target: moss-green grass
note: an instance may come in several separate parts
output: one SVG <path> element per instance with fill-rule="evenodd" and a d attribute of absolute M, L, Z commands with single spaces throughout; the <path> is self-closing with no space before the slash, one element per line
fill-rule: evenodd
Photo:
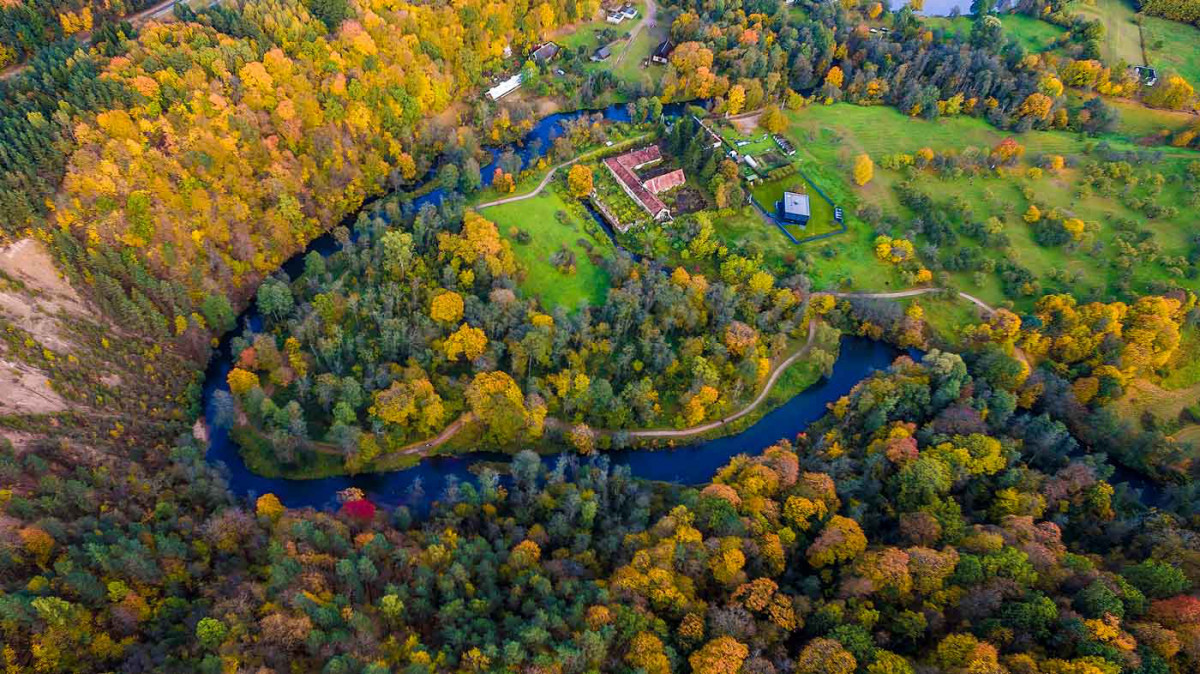
<path fill-rule="evenodd" d="M 316 479 L 345 474 L 345 468 L 340 457 L 329 454 L 307 451 L 298 451 L 296 463 L 289 465 L 282 465 L 276 458 L 270 443 L 255 430 L 248 426 L 238 426 L 230 430 L 230 436 L 239 447 L 243 460 L 250 471 L 257 475 L 270 478 L 305 479 Z"/>
<path fill-rule="evenodd" d="M 606 238 L 589 235 L 591 223 L 577 205 L 569 205 L 557 189 L 549 187 L 536 197 L 484 209 L 483 214 L 496 224 L 501 234 L 511 242 L 514 253 L 523 269 L 524 277 L 520 284 L 522 292 L 538 297 L 544 307 L 551 309 L 560 306 L 575 310 L 584 300 L 594 307 L 603 304 L 610 282 L 607 272 L 591 262 L 584 247 L 576 242 L 580 239 L 590 240 L 596 252 L 605 256 L 611 254 L 611 245 Z M 549 262 L 549 257 L 562 246 L 574 252 L 576 259 L 576 272 L 572 275 L 563 274 Z M 514 234 L 516 228 L 530 233 L 529 243 L 518 243 Z M 561 211 L 567 214 L 567 225 L 561 224 L 555 214 Z"/>
<path fill-rule="evenodd" d="M 1163 388 L 1170 390 L 1188 389 L 1200 383 L 1200 328 L 1191 327 L 1185 330 L 1180 344 L 1176 352 L 1175 360 L 1171 365 L 1170 372 L 1164 379 L 1162 383 Z"/>
<path fill-rule="evenodd" d="M 1065 29 L 1050 23 L 1022 14 L 1001 14 L 1000 19 L 1006 33 L 1017 39 L 1028 51 L 1040 53 L 1053 47 L 1054 43 L 1066 33 Z M 923 17 L 921 21 L 933 28 L 942 28 L 965 37 L 970 35 L 973 18 L 965 16 L 955 18 L 943 17 Z"/>
<path fill-rule="evenodd" d="M 961 346 L 963 327 L 981 322 L 980 308 L 956 294 L 944 298 L 939 294 L 929 294 L 911 298 L 906 298 L 900 301 L 906 308 L 914 304 L 919 305 L 923 310 L 923 316 L 930 329 L 934 345 L 955 349 Z"/>
<path fill-rule="evenodd" d="M 1145 224 L 1167 256 L 1186 255 L 1192 215 L 1185 206 L 1174 219 L 1148 221 L 1115 199 L 1087 191 L 1077 197 L 1078 171 L 1069 171 L 1064 175 L 1032 180 L 1022 175 L 945 179 L 923 172 L 916 174 L 918 184 L 942 203 L 957 195 L 973 205 L 975 218 L 1000 217 L 1012 242 L 1012 254 L 983 250 L 985 257 L 1009 256 L 1031 270 L 1047 288 L 1077 291 L 1108 288 L 1119 280 L 1119 272 L 1107 264 L 1115 249 L 1108 247 L 1116 231 L 1110 225 L 1119 217 Z M 913 119 L 887 107 L 813 106 L 789 114 L 792 123 L 786 133 L 797 146 L 800 165 L 850 216 L 856 203 L 876 203 L 886 212 L 911 217 L 897 202 L 892 188 L 905 175 L 876 166 L 875 178 L 863 188 L 851 185 L 848 176 L 855 156 L 865 152 L 878 160 L 882 155 L 901 152 L 911 153 L 926 145 L 937 151 L 991 148 L 1009 135 L 977 119 L 962 117 L 932 121 Z M 1069 210 L 1085 220 L 1101 222 L 1100 241 L 1106 244 L 1106 251 L 1099 260 L 1084 249 L 1071 255 L 1063 247 L 1043 248 L 1033 240 L 1031 228 L 1019 217 L 1028 205 L 1021 188 L 1029 187 L 1039 202 Z M 817 255 L 817 288 L 849 277 L 860 290 L 894 288 L 895 277 L 880 276 L 879 265 L 871 253 L 871 229 L 849 216 L 850 233 L 829 240 L 837 254 L 831 261 Z M 1081 157 L 1092 141 L 1069 132 L 1029 132 L 1016 137 L 1030 156 L 1047 153 Z M 980 285 L 973 273 L 952 273 L 954 285 L 997 305 L 1006 299 L 998 279 L 989 274 Z M 1164 160 L 1153 168 L 1170 177 L 1178 174 L 1185 162 L 1200 159 L 1200 153 L 1163 147 Z M 1133 273 L 1136 288 L 1157 280 L 1172 280 L 1160 263 L 1140 265 Z M 1163 203 L 1183 204 L 1182 185 L 1169 181 L 1160 198 Z M 1079 281 L 1069 289 L 1046 278 L 1061 269 L 1079 274 Z M 1107 139 L 1113 147 L 1127 149 L 1135 147 L 1126 138 L 1115 136 Z M 1139 122 L 1138 136 L 1150 125 L 1159 126 L 1164 117 Z M 1018 309 L 1028 309 L 1030 298 L 1013 298 Z M 978 245 L 960 236 L 958 246 Z M 1194 280 L 1183 283 L 1195 288 Z"/>
<path fill-rule="evenodd" d="M 1196 118 L 1188 113 L 1150 108 L 1134 101 L 1119 99 L 1106 99 L 1105 103 L 1118 110 L 1120 121 L 1117 132 L 1118 137 L 1137 139 L 1161 134 L 1164 130 L 1172 134 L 1190 125 Z M 1082 98 L 1078 101 L 1082 105 Z"/>
<path fill-rule="evenodd" d="M 1200 86 L 1200 29 L 1194 26 L 1157 17 L 1146 16 L 1143 25 L 1144 37 L 1152 66 L 1166 71 L 1180 74 L 1194 86 Z"/>
<path fill-rule="evenodd" d="M 1141 47 L 1141 38 L 1138 27 L 1134 21 L 1135 11 L 1132 4 L 1127 0 L 1094 0 L 1094 3 L 1080 1 L 1072 4 L 1070 9 L 1087 18 L 1099 19 L 1105 24 L 1106 35 L 1101 47 L 1101 56 L 1108 65 L 1115 66 L 1122 60 L 1130 65 L 1144 65 Z"/>
<path fill-rule="evenodd" d="M 832 232 L 840 229 L 833 217 L 833 206 L 827 201 L 799 174 L 783 179 L 761 183 L 752 190 L 752 195 L 762 208 L 771 213 L 776 213 L 776 205 L 782 198 L 785 191 L 808 193 L 811 216 L 806 226 L 789 224 L 785 225 L 790 233 L 798 239 Z"/>
<path fill-rule="evenodd" d="M 641 83 L 650 85 L 662 76 L 664 66 L 652 64 L 648 67 L 642 67 L 642 61 L 650 56 L 657 45 L 666 37 L 668 27 L 661 25 L 644 26 L 633 39 L 625 44 L 623 55 L 615 52 L 606 65 L 612 68 L 613 75 L 619 80 L 629 83 Z M 616 63 L 619 57 L 621 63 Z"/>

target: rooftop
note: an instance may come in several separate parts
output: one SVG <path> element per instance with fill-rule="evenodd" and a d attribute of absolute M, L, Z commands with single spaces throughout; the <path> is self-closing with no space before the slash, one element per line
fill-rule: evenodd
<path fill-rule="evenodd" d="M 806 216 L 810 215 L 810 203 L 808 195 L 791 192 L 784 192 L 783 197 L 783 209 L 785 214 L 794 215 L 802 215 Z"/>
<path fill-rule="evenodd" d="M 493 100 L 497 100 L 515 90 L 520 86 L 523 76 L 519 73 L 489 89 L 487 93 Z"/>
<path fill-rule="evenodd" d="M 657 145 L 652 145 L 645 148 L 627 153 L 616 157 L 605 159 L 604 163 L 622 186 L 633 198 L 655 218 L 667 210 L 665 204 L 649 189 L 645 186 L 633 171 L 637 168 L 661 159 L 661 154 Z M 662 182 L 666 183 L 673 179 L 668 179 Z"/>
<path fill-rule="evenodd" d="M 560 49 L 556 43 L 552 42 L 547 42 L 536 49 L 532 54 L 532 58 L 539 63 L 543 63 L 555 57 Z"/>

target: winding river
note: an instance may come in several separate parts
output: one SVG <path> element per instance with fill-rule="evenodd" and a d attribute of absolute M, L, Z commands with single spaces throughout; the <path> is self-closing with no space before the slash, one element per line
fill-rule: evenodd
<path fill-rule="evenodd" d="M 207 459 L 226 468 L 230 489 L 241 498 L 273 493 L 288 507 L 326 507 L 334 504 L 337 492 L 352 486 L 362 489 L 372 501 L 386 505 L 410 505 L 419 510 L 443 491 L 448 479 L 472 480 L 471 468 L 482 462 L 508 461 L 508 455 L 486 452 L 423 459 L 416 467 L 398 471 L 308 480 L 263 477 L 250 472 L 228 432 L 215 425 L 214 392 L 229 389 L 225 379 L 236 357 L 231 351 L 231 339 L 241 331 L 226 333 L 207 368 L 203 396 L 209 443 Z M 887 344 L 856 337 L 842 337 L 839 357 L 830 375 L 763 416 L 754 424 L 738 434 L 669 449 L 611 451 L 604 454 L 612 465 L 627 465 L 635 477 L 689 484 L 705 483 L 732 457 L 742 453 L 757 454 L 783 438 L 794 438 L 825 413 L 827 404 L 848 393 L 857 382 L 888 365 L 903 352 Z M 526 166 L 544 154 L 562 131 L 560 123 L 595 111 L 554 114 L 539 121 L 521 144 L 512 146 Z M 294 278 L 303 271 L 303 257 L 313 250 L 327 256 L 339 248 L 331 233 L 315 239 L 305 250 L 284 263 L 283 270 Z M 262 320 L 253 302 L 239 318 L 239 326 L 260 329 Z M 621 104 L 599 110 L 608 121 L 630 121 L 627 109 Z M 439 203 L 445 194 L 439 188 L 413 200 L 415 209 L 427 203 Z M 491 150 L 493 159 L 482 171 L 486 185 L 503 148 Z M 666 106 L 666 114 L 681 114 L 682 105 Z M 612 231 L 598 214 L 592 213 L 612 238 Z M 542 458 L 553 463 L 557 455 Z"/>
<path fill-rule="evenodd" d="M 289 507 L 325 507 L 334 504 L 337 492 L 352 486 L 362 489 L 372 501 L 387 505 L 419 505 L 440 493 L 451 477 L 464 481 L 472 479 L 471 467 L 481 462 L 507 461 L 507 455 L 486 452 L 424 459 L 415 467 L 406 470 L 308 480 L 263 477 L 250 472 L 228 432 L 216 426 L 213 393 L 229 389 L 225 379 L 232 366 L 231 340 L 240 330 L 225 335 L 207 368 L 203 396 L 209 437 L 208 460 L 225 466 L 231 490 L 240 497 L 251 497 L 271 492 Z M 763 416 L 756 424 L 735 435 L 670 449 L 613 451 L 604 454 L 613 465 L 628 465 L 636 477 L 693 484 L 708 481 L 717 469 L 738 453 L 758 453 L 783 438 L 793 438 L 824 413 L 827 404 L 847 393 L 861 379 L 886 366 L 902 352 L 888 345 L 856 337 L 844 337 L 832 374 Z M 607 121 L 630 121 L 626 106 L 617 104 L 601 110 L 554 114 L 540 120 L 520 144 L 511 147 L 527 166 L 548 151 L 554 138 L 562 133 L 561 123 L 600 111 Z M 303 257 L 313 250 L 327 256 L 339 248 L 331 232 L 318 238 L 282 266 L 293 279 L 303 271 Z M 261 328 L 261 318 L 254 303 L 238 318 L 242 330 Z M 413 207 L 439 203 L 445 193 L 438 188 L 413 200 Z M 490 183 L 497 158 L 506 148 L 491 149 L 492 161 L 481 170 L 485 184 Z M 665 106 L 665 114 L 678 115 L 684 110 L 682 105 Z M 553 462 L 557 456 L 544 457 Z"/>

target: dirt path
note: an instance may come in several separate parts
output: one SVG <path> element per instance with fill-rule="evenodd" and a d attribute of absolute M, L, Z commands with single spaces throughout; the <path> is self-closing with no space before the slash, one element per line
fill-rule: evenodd
<path fill-rule="evenodd" d="M 561 163 L 551 168 L 539 183 L 532 191 L 479 204 L 472 207 L 477 211 L 504 204 L 517 202 L 535 197 L 541 193 L 550 183 L 555 173 L 560 169 L 588 159 L 597 154 L 609 150 L 634 145 L 648 137 L 650 134 L 643 135 L 623 141 L 611 147 L 604 147 L 597 150 L 580 155 L 570 160 Z"/>
<path fill-rule="evenodd" d="M 459 433 L 465 424 L 473 420 L 473 413 L 466 412 L 448 425 L 436 436 L 409 444 L 389 454 L 389 456 L 399 456 L 413 454 L 435 448 L 445 443 Z M 344 452 L 334 444 L 325 442 L 309 441 L 303 448 L 314 453 L 338 456 L 343 456 Z"/>
<path fill-rule="evenodd" d="M 631 31 L 625 47 L 614 61 L 613 66 L 614 69 L 621 64 L 625 56 L 631 48 L 642 30 L 648 27 L 656 26 L 657 6 L 654 0 L 647 0 L 645 12 L 641 22 Z"/>
<path fill-rule="evenodd" d="M 786 369 L 799 359 L 807 354 L 811 347 L 815 338 L 817 321 L 810 321 L 807 340 L 803 346 L 790 356 L 781 362 L 774 368 L 760 393 L 750 404 L 729 416 L 722 419 L 684 429 L 652 429 L 627 432 L 633 438 L 678 438 L 687 437 L 707 432 L 722 427 L 743 417 L 757 409 L 760 404 L 764 402 L 772 390 L 776 382 Z"/>
<path fill-rule="evenodd" d="M 583 157 L 581 156 L 559 164 L 551 168 L 543 178 L 534 190 L 526 193 L 479 204 L 474 207 L 475 210 L 481 210 L 491 207 L 520 201 L 532 198 L 541 193 L 550 182 L 554 175 L 559 169 L 573 164 L 579 161 Z"/>
<path fill-rule="evenodd" d="M 851 292 L 835 292 L 827 293 L 834 297 L 841 298 L 886 299 L 899 299 L 944 291 L 946 289 L 935 287 L 926 287 L 893 292 L 875 293 Z M 958 296 L 974 304 L 990 314 L 996 313 L 996 309 L 977 297 L 961 291 L 956 291 Z"/>

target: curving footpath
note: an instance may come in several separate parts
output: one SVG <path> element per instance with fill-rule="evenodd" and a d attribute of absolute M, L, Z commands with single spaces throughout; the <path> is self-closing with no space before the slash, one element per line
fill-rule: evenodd
<path fill-rule="evenodd" d="M 552 179 L 555 173 L 560 169 L 580 161 L 581 156 L 554 166 L 546 174 L 534 190 L 523 194 L 504 198 L 480 204 L 473 207 L 477 211 L 487 208 L 509 203 L 517 202 L 535 197 L 542 192 Z"/>
<path fill-rule="evenodd" d="M 541 193 L 550 183 L 553 177 L 558 170 L 611 150 L 635 145 L 645 139 L 651 134 L 646 133 L 636 137 L 624 140 L 609 147 L 605 147 L 582 154 L 574 158 L 551 167 L 547 173 L 539 183 L 532 191 L 479 204 L 471 207 L 477 211 L 504 204 L 517 202 L 535 197 Z"/>
<path fill-rule="evenodd" d="M 752 412 L 767 398 L 777 380 L 789 366 L 808 353 L 815 338 L 817 321 L 810 320 L 807 340 L 803 346 L 790 356 L 781 362 L 774 368 L 759 395 L 745 407 L 731 415 L 720 420 L 684 429 L 653 429 L 633 431 L 629 431 L 628 436 L 636 438 L 676 438 L 692 436 L 716 429 L 735 421 Z"/>
<path fill-rule="evenodd" d="M 927 287 L 900 291 L 881 293 L 847 292 L 833 292 L 825 293 L 834 297 L 841 298 L 884 299 L 897 299 L 922 295 L 948 290 L 938 287 Z M 959 297 L 971 302 L 990 314 L 996 313 L 996 309 L 977 297 L 961 291 L 956 291 Z"/>

